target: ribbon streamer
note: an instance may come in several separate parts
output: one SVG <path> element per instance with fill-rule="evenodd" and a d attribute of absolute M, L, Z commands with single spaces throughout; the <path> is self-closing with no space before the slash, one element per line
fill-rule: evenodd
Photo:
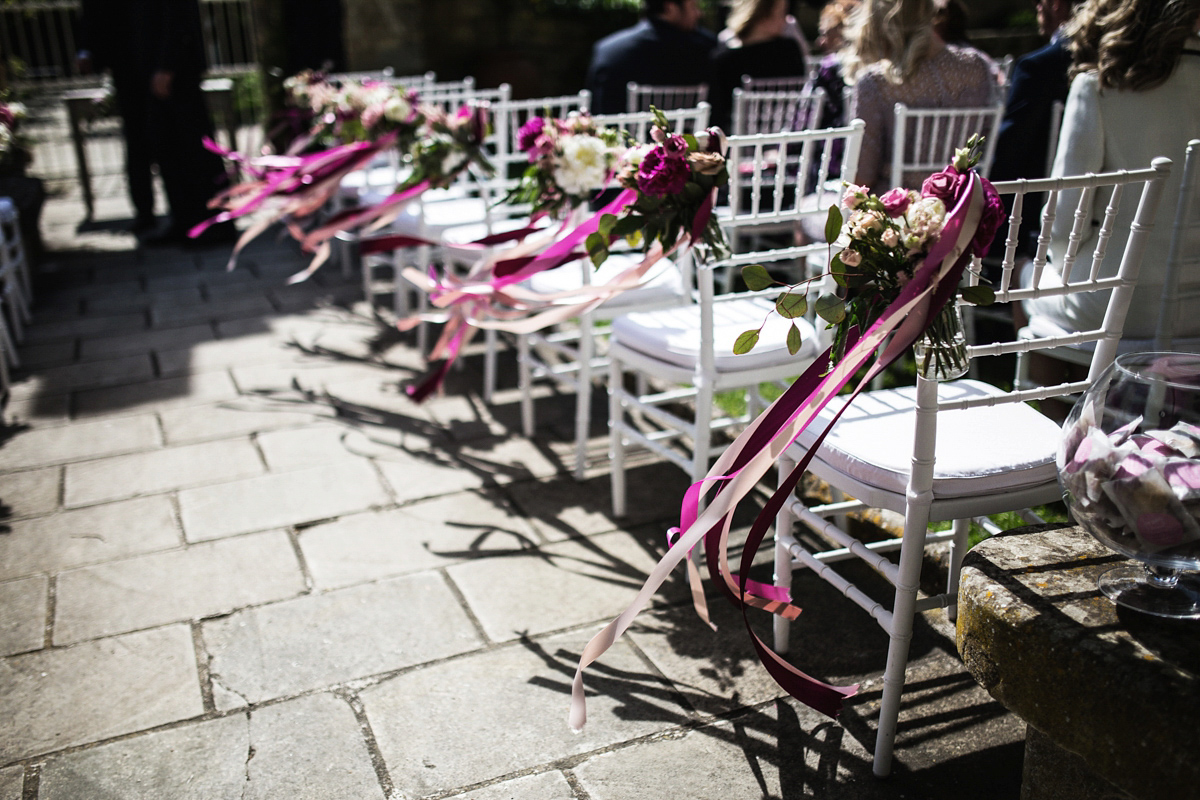
<path fill-rule="evenodd" d="M 753 606 L 794 619 L 800 609 L 775 597 L 762 597 L 749 593 L 748 570 L 775 513 L 768 513 L 782 504 L 833 425 L 828 426 L 757 518 L 744 549 L 737 583 L 733 582 L 727 561 L 727 538 L 736 504 L 752 491 L 780 455 L 894 332 L 892 340 L 836 416 L 835 421 L 871 378 L 908 348 L 927 326 L 932 314 L 953 297 L 970 255 L 967 249 L 983 214 L 984 195 L 979 177 L 972 171 L 969 186 L 946 219 L 941 238 L 900 294 L 825 376 L 819 375 L 828 351 L 738 436 L 705 477 L 687 490 L 681 511 L 681 536 L 658 563 L 629 606 L 588 642 L 580 658 L 572 687 L 569 725 L 579 731 L 586 722 L 586 701 L 582 673 L 622 635 L 689 550 L 703 539 L 711 577 L 742 611 L 748 629 L 747 607 Z M 833 686 L 810 677 L 786 662 L 750 631 L 754 647 L 767 670 L 792 696 L 828 716 L 837 717 L 843 700 L 857 691 L 857 686 Z M 718 489 L 711 503 L 700 513 L 700 499 L 714 484 Z"/>

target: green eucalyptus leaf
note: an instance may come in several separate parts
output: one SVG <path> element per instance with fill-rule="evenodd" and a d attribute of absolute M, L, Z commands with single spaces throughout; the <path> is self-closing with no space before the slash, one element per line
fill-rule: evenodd
<path fill-rule="evenodd" d="M 825 238 L 826 242 L 831 244 L 835 242 L 840 234 L 843 223 L 843 218 L 840 209 L 835 205 L 831 205 L 829 211 L 825 227 Z"/>
<path fill-rule="evenodd" d="M 983 285 L 976 285 L 963 288 L 961 293 L 964 300 L 978 306 L 987 306 L 992 305 L 995 301 L 995 292 L 991 287 Z"/>
<path fill-rule="evenodd" d="M 787 336 L 787 345 L 790 355 L 796 355 L 802 347 L 802 336 L 797 326 L 793 322 L 790 327 Z"/>
<path fill-rule="evenodd" d="M 642 230 L 645 223 L 645 218 L 634 214 L 630 214 L 621 217 L 617 220 L 611 232 L 612 235 L 623 237 Z"/>
<path fill-rule="evenodd" d="M 594 232 L 586 238 L 585 244 L 588 254 L 595 266 L 602 264 L 608 258 L 608 238 L 598 232 Z"/>
<path fill-rule="evenodd" d="M 690 133 L 684 133 L 683 137 L 688 146 L 690 151 L 695 151 L 699 150 L 698 142 L 694 135 Z"/>
<path fill-rule="evenodd" d="M 760 337 L 760 330 L 750 330 L 744 332 L 738 336 L 734 344 L 733 350 L 734 354 L 742 355 L 750 352 L 758 342 Z"/>
<path fill-rule="evenodd" d="M 846 275 L 847 268 L 840 258 L 840 254 L 833 256 L 830 262 L 830 272 L 835 281 L 839 286 L 844 287 L 848 286 Z"/>
<path fill-rule="evenodd" d="M 833 294 L 826 293 L 821 295 L 815 303 L 814 307 L 816 314 L 830 323 L 837 324 L 843 321 L 846 315 L 846 310 L 845 301 Z"/>
<path fill-rule="evenodd" d="M 775 283 L 764 266 L 760 265 L 748 265 L 743 267 L 741 272 L 743 280 L 747 287 L 751 291 L 759 291 L 767 288 Z"/>
<path fill-rule="evenodd" d="M 789 319 L 794 319 L 803 316 L 807 309 L 807 297 L 802 293 L 797 293 L 787 292 L 780 295 L 776 301 L 776 310 L 783 317 Z"/>
<path fill-rule="evenodd" d="M 617 222 L 617 217 L 612 214 L 603 214 L 598 223 L 598 232 L 605 237 L 611 236 L 614 228 Z"/>

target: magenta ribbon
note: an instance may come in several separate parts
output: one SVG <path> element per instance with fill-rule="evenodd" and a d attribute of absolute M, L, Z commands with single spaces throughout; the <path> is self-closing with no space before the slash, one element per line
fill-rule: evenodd
<path fill-rule="evenodd" d="M 833 425 L 870 379 L 903 353 L 927 327 L 932 315 L 953 297 L 970 256 L 968 248 L 982 215 L 984 195 L 980 179 L 973 171 L 964 193 L 947 216 L 940 237 L 913 278 L 861 337 L 855 338 L 840 362 L 822 376 L 828 352 L 811 365 L 797 381 L 755 420 L 722 455 L 706 477 L 687 490 L 681 509 L 682 534 L 658 563 L 630 606 L 592 639 L 581 654 L 572 688 L 570 726 L 579 731 L 587 720 L 582 671 L 604 653 L 627 628 L 690 548 L 703 538 L 711 577 L 741 610 L 754 647 L 766 669 L 790 695 L 828 716 L 837 717 L 844 699 L 856 693 L 857 686 L 833 686 L 807 675 L 782 659 L 749 628 L 748 607 L 752 606 L 794 619 L 801 611 L 776 592 L 751 593 L 757 587 L 747 577 L 755 554 L 777 511 L 781 508 Z M 727 561 L 727 539 L 737 502 L 751 491 L 773 462 L 884 344 L 891 333 L 891 339 L 858 386 L 756 519 L 744 548 L 737 583 L 733 583 Z M 700 513 L 699 500 L 715 483 L 717 491 L 711 503 Z"/>

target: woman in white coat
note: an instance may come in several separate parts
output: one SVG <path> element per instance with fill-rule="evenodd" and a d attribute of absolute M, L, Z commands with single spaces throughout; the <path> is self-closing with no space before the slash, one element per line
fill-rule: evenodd
<path fill-rule="evenodd" d="M 1200 0 L 1089 0 L 1065 27 L 1074 57 L 1073 78 L 1064 114 L 1052 176 L 1146 168 L 1159 155 L 1173 159 L 1174 166 L 1141 267 L 1140 276 L 1124 328 L 1125 337 L 1154 338 L 1172 227 L 1174 203 L 1178 195 L 1187 141 L 1200 136 L 1200 16 Z M 1099 328 L 1108 301 L 1107 293 L 1097 292 L 1025 301 L 1024 308 L 1034 332 L 1061 329 L 1070 331 Z M 1051 233 L 1050 261 L 1042 276 L 1042 286 L 1061 284 L 1062 255 L 1066 250 L 1079 193 L 1063 192 Z M 1090 224 L 1085 228 L 1071 274 L 1074 281 L 1088 276 L 1108 196 L 1093 201 Z M 1123 203 L 1102 263 L 1101 276 L 1111 277 L 1117 272 L 1136 204 Z M 1200 337 L 1200 308 L 1182 309 L 1174 331 L 1177 337 Z M 1183 274 L 1180 283 L 1182 293 L 1194 289 L 1200 298 L 1200 274 Z M 1200 253 L 1200 241 L 1185 243 L 1185 253 Z"/>

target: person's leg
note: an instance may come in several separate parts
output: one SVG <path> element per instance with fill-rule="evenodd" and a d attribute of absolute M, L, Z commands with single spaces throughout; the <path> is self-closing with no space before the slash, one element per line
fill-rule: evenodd
<path fill-rule="evenodd" d="M 152 166 L 154 160 L 150 120 L 148 86 L 138 87 L 139 81 L 127 76 L 123 76 L 117 84 L 116 100 L 122 121 L 122 129 L 126 147 L 126 161 L 125 168 L 130 199 L 134 208 L 134 233 L 149 231 L 155 223 Z"/>
<path fill-rule="evenodd" d="M 203 137 L 212 135 L 211 121 L 199 86 L 189 86 L 180 81 L 169 100 L 155 100 L 153 113 L 157 156 L 172 216 L 172 233 L 178 238 L 184 237 L 188 230 L 216 213 L 207 207 L 208 200 L 226 185 L 227 177 L 220 158 L 202 146 Z M 232 225 L 220 229 L 227 234 L 232 232 Z"/>

